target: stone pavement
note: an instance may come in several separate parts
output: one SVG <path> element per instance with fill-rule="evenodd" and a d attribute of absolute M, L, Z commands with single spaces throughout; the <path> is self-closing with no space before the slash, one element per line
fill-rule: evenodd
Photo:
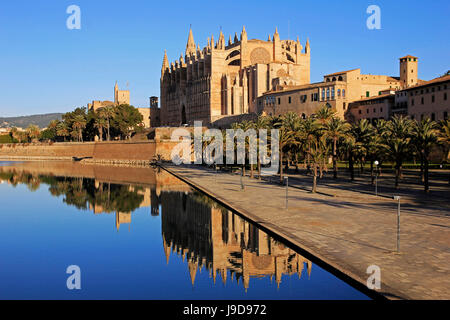
<path fill-rule="evenodd" d="M 380 266 L 381 272 L 381 289 L 377 291 L 390 299 L 450 299 L 450 206 L 443 201 L 424 205 L 423 201 L 417 204 L 411 196 L 401 200 L 400 229 L 397 223 L 397 201 L 386 197 L 376 197 L 371 194 L 320 186 L 318 191 L 329 191 L 313 195 L 299 184 L 295 185 L 296 179 L 290 179 L 294 185 L 288 189 L 288 206 L 286 210 L 286 187 L 247 177 L 242 178 L 245 186 L 242 191 L 240 175 L 221 172 L 199 166 L 177 166 L 165 162 L 164 168 L 240 213 L 261 226 L 277 234 L 358 282 L 365 285 L 369 276 L 366 272 L 368 267 L 372 265 Z"/>

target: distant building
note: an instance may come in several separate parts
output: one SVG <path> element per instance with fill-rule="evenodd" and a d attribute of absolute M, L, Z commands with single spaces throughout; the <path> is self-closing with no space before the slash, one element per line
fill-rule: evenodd
<path fill-rule="evenodd" d="M 104 101 L 95 100 L 87 105 L 88 110 L 92 110 L 96 111 L 99 109 L 104 107 L 117 105 L 126 104 L 130 105 L 130 90 L 120 90 L 116 81 L 114 88 L 114 102 L 108 100 Z M 146 107 L 137 107 L 137 110 L 142 114 L 143 118 L 143 123 L 145 128 L 150 128 L 150 109 Z"/>

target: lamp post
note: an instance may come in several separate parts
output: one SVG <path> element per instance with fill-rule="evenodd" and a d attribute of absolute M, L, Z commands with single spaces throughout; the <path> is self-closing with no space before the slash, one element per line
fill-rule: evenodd
<path fill-rule="evenodd" d="M 286 185 L 286 209 L 288 209 L 288 177 L 285 177 Z"/>
<path fill-rule="evenodd" d="M 399 252 L 400 248 L 400 201 L 401 197 L 399 196 L 394 196 L 393 199 L 398 201 L 397 212 L 397 252 Z"/>
<path fill-rule="evenodd" d="M 378 168 L 379 163 L 376 159 L 374 162 L 375 168 L 375 193 L 377 197 L 377 184 Z"/>

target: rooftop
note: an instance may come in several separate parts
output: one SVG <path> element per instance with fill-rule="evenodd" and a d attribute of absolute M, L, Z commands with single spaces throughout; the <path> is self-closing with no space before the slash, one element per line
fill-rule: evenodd
<path fill-rule="evenodd" d="M 345 71 L 337 72 L 330 74 L 324 75 L 325 77 L 328 76 L 332 76 L 346 73 L 358 70 L 361 68 L 356 68 L 354 69 L 353 69 Z"/>
<path fill-rule="evenodd" d="M 411 55 L 407 55 L 398 59 L 410 58 L 414 58 L 417 59 L 419 58 Z"/>
<path fill-rule="evenodd" d="M 446 76 L 439 77 L 428 81 L 419 80 L 419 84 L 409 87 L 403 90 L 409 90 L 434 84 L 450 81 L 450 75 L 446 75 Z"/>

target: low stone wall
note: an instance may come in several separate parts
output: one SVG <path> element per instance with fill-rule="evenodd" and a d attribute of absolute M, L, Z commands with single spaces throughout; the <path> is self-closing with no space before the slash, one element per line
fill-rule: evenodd
<path fill-rule="evenodd" d="M 96 142 L 74 143 L 40 143 L 18 144 L 4 144 L 0 145 L 0 158 L 44 159 L 56 159 L 65 160 L 74 158 L 79 160 L 86 159 L 102 162 L 107 161 L 128 162 L 151 161 L 156 154 L 156 143 L 153 141 L 148 141 L 144 142 Z M 168 152 L 162 152 L 163 156 Z"/>

